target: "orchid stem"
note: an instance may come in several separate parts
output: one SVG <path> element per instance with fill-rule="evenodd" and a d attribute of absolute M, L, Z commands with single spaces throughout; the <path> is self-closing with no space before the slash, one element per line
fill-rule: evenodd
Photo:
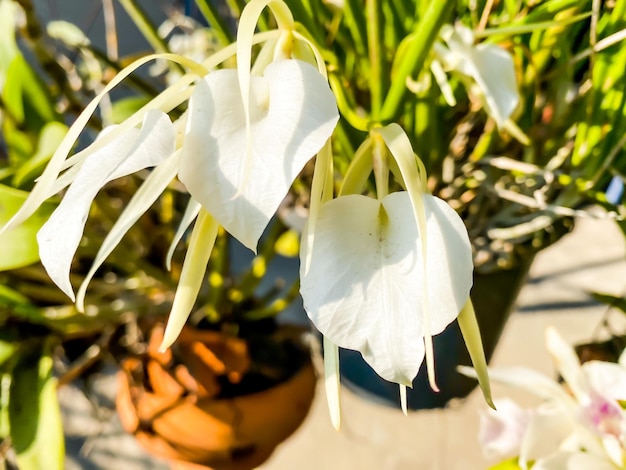
<path fill-rule="evenodd" d="M 383 37 L 382 14 L 382 10 L 381 3 L 377 0 L 366 0 L 368 54 L 369 53 L 370 70 L 369 85 L 371 96 L 371 116 L 374 122 L 378 122 L 383 103 L 383 94 L 385 78 L 384 71 Z"/>
<path fill-rule="evenodd" d="M 200 12 L 209 24 L 220 42 L 224 45 L 232 43 L 234 39 L 232 34 L 228 29 L 221 16 L 216 10 L 211 0 L 195 0 L 194 1 Z"/>

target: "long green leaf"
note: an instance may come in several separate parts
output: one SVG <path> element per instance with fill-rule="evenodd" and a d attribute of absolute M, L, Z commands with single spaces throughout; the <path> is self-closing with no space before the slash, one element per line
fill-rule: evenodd
<path fill-rule="evenodd" d="M 0 235 L 0 271 L 26 266 L 35 262 L 39 259 L 36 233 L 54 210 L 54 203 L 44 203 L 33 216 L 21 225 L 5 232 Z M 7 222 L 18 210 L 26 199 L 29 193 L 5 186 L 0 184 L 0 226 Z"/>
<path fill-rule="evenodd" d="M 22 357 L 13 370 L 10 392 L 9 413 L 11 441 L 16 454 L 19 470 L 62 470 L 64 465 L 64 437 L 60 410 L 56 392 L 56 380 L 52 375 L 52 359 L 45 346 Z"/>

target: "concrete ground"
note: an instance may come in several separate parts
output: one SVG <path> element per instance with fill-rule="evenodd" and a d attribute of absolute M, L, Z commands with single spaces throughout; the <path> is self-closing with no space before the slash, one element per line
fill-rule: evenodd
<path fill-rule="evenodd" d="M 462 470 L 485 469 L 495 462 L 484 459 L 477 442 L 479 412 L 486 408 L 479 391 L 473 392 L 468 399 L 455 403 L 446 409 L 412 412 L 406 418 L 399 410 L 371 403 L 344 388 L 342 392 L 343 406 L 343 429 L 335 433 L 329 422 L 323 389 L 320 385 L 311 412 L 302 427 L 289 439 L 280 446 L 268 462 L 261 466 L 261 470 L 329 470 L 342 469 L 379 470 L 409 469 L 432 470 Z M 554 325 L 564 337 L 572 342 L 583 342 L 595 336 L 608 309 L 592 300 L 588 292 L 599 291 L 622 295 L 626 281 L 626 263 L 623 237 L 613 222 L 605 220 L 581 219 L 574 232 L 540 254 L 532 268 L 530 277 L 519 298 L 517 309 L 508 323 L 492 363 L 499 366 L 526 366 L 550 375 L 555 373 L 543 343 L 543 333 L 547 326 Z M 124 435 L 113 413 L 96 416 L 95 410 L 78 390 L 67 387 L 62 394 L 68 437 L 67 469 L 152 469 L 167 468 L 163 463 L 146 457 L 129 436 Z M 509 396 L 524 402 L 530 398 L 525 394 L 494 384 L 494 398 Z M 609 312 L 608 318 L 619 332 L 626 323 L 619 312 Z M 112 377 L 104 377 L 103 388 L 111 393 L 114 387 Z M 111 400 L 105 394 L 95 400 L 105 404 Z"/>

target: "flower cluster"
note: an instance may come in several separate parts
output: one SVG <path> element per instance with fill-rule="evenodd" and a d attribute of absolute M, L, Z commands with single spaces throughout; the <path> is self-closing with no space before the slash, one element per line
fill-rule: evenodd
<path fill-rule="evenodd" d="M 538 470 L 561 469 L 591 469 L 606 470 L 626 467 L 626 412 L 622 406 L 626 399 L 626 353 L 621 354 L 618 364 L 594 360 L 581 365 L 575 352 L 559 335 L 554 328 L 549 328 L 546 335 L 547 346 L 560 374 L 565 382 L 561 384 L 533 370 L 518 368 L 489 368 L 490 379 L 524 389 L 542 398 L 542 403 L 535 408 L 525 409 L 508 399 L 496 402 L 499 411 L 489 410 L 482 415 L 479 441 L 487 457 L 514 458 L 519 468 Z M 463 368 L 462 372 L 472 376 L 471 369 Z"/>
<path fill-rule="evenodd" d="M 298 32 L 288 7 L 280 0 L 252 0 L 241 14 L 236 44 L 215 53 L 201 63 L 173 54 L 156 54 L 140 60 L 117 76 L 80 116 L 49 163 L 26 203 L 4 230 L 28 218 L 43 201 L 67 187 L 64 199 L 38 234 L 41 261 L 52 279 L 82 310 L 87 283 L 127 231 L 154 202 L 173 179 L 178 179 L 190 194 L 189 207 L 173 243 L 175 247 L 188 227 L 195 221 L 162 347 L 167 348 L 175 341 L 194 306 L 220 226 L 252 251 L 305 164 L 317 155 L 310 195 L 309 215 L 301 246 L 301 293 L 308 316 L 325 337 L 329 397 L 334 425 L 339 426 L 337 347 L 356 349 L 382 378 L 399 384 L 403 400 L 424 359 L 427 363 L 431 385 L 435 388 L 432 337 L 458 318 L 487 399 L 489 394 L 479 333 L 469 297 L 473 267 L 470 242 L 462 220 L 446 203 L 430 194 L 424 167 L 400 125 L 372 123 L 366 140 L 357 151 L 336 196 L 331 139 L 339 118 L 335 97 L 327 81 L 325 63 L 313 42 Z M 116 127 L 106 129 L 91 146 L 67 159 L 70 149 L 103 95 L 139 66 L 151 60 L 173 60 L 190 70 L 138 112 Z M 70 270 L 94 197 L 108 181 L 148 168 L 153 168 L 104 241 L 76 297 L 70 281 Z M 479 64 L 494 57 L 508 64 L 506 56 L 490 47 L 474 51 L 461 33 L 449 32 L 446 40 L 451 49 L 440 48 L 438 54 L 447 67 L 472 77 L 486 99 L 485 105 L 500 125 L 515 108 L 516 95 L 504 92 L 505 106 L 494 92 L 494 84 L 486 81 Z M 256 22 L 265 7 L 269 5 L 279 28 L 255 35 Z M 172 122 L 169 112 L 188 100 L 188 109 L 182 117 Z M 373 171 L 376 183 L 376 197 L 366 196 L 365 183 Z M 391 172 L 402 190 L 390 193 L 388 186 Z M 477 65 L 461 66 L 463 54 L 469 54 Z M 237 68 L 218 68 L 236 55 Z M 262 45 L 253 62 L 252 46 Z"/>

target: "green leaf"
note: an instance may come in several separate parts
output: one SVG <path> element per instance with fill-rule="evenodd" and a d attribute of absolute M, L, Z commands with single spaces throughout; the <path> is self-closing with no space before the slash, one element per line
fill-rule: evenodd
<path fill-rule="evenodd" d="M 39 259 L 36 233 L 53 211 L 54 203 L 44 203 L 35 214 L 22 224 L 0 235 L 0 271 L 26 266 L 35 262 Z M 28 192 L 18 190 L 4 185 L 0 185 L 0 226 L 4 225 L 17 211 L 26 199 Z"/>
<path fill-rule="evenodd" d="M 62 470 L 64 461 L 64 437 L 60 410 L 56 390 L 56 380 L 52 375 L 52 360 L 47 347 L 43 346 L 23 356 L 13 370 L 9 404 L 10 436 L 20 470 Z"/>
<path fill-rule="evenodd" d="M 18 10 L 16 2 L 5 0 L 0 1 L 0 89 L 1 89 L 7 69 L 15 56 L 19 54 L 19 50 L 16 43 L 15 34 L 16 21 Z"/>
<path fill-rule="evenodd" d="M 13 186 L 18 187 L 22 186 L 26 182 L 32 180 L 42 172 L 42 168 L 49 160 L 62 141 L 67 132 L 68 127 L 61 122 L 53 121 L 44 125 L 40 134 L 36 153 L 23 164 L 17 171 L 13 180 Z"/>
<path fill-rule="evenodd" d="M 111 122 L 117 124 L 122 122 L 139 110 L 150 101 L 150 98 L 146 96 L 133 96 L 127 98 L 121 99 L 113 103 L 111 115 Z"/>
<path fill-rule="evenodd" d="M 4 112 L 2 130 L 8 149 L 9 159 L 12 164 L 19 164 L 31 158 L 34 151 L 37 139 L 42 129 L 48 122 L 61 120 L 56 112 L 48 90 L 45 84 L 27 63 L 23 56 L 17 54 L 11 61 L 6 73 L 5 86 L 1 89 Z"/>
<path fill-rule="evenodd" d="M 27 63 L 23 56 L 19 55 L 13 58 L 7 71 L 6 82 L 2 94 L 5 103 L 10 113 L 19 123 L 24 124 L 27 129 L 39 131 L 48 121 L 59 120 L 46 85 Z"/>
<path fill-rule="evenodd" d="M 13 355 L 17 350 L 18 346 L 15 342 L 11 342 L 2 340 L 0 340 L 0 367 L 4 366 L 4 365 Z"/>
<path fill-rule="evenodd" d="M 594 299 L 604 304 L 606 304 L 616 308 L 626 313 L 626 298 L 616 296 L 609 294 L 593 292 L 591 294 Z"/>

